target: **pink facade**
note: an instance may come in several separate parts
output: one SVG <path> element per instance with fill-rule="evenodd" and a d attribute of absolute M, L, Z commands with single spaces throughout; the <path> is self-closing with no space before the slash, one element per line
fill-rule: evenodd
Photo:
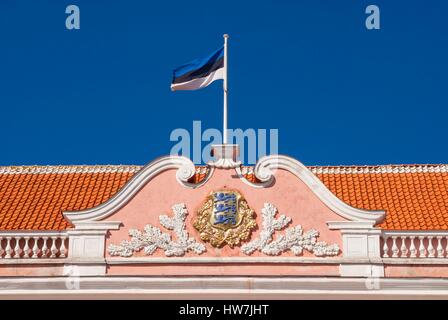
<path fill-rule="evenodd" d="M 39 277 L 46 277 L 51 281 L 60 281 L 58 289 L 66 295 L 67 279 L 82 284 L 93 283 L 106 295 L 112 290 L 126 289 L 127 276 L 136 279 L 135 287 L 148 295 L 171 295 L 186 289 L 192 296 L 210 293 L 218 296 L 223 288 L 245 297 L 251 294 L 255 297 L 268 290 L 269 297 L 304 296 L 303 288 L 321 288 L 323 295 L 331 296 L 333 288 L 338 288 L 348 295 L 359 291 L 362 296 L 372 294 L 369 279 L 379 284 L 377 290 L 384 286 L 384 295 L 394 294 L 394 288 L 410 295 L 416 281 L 436 279 L 444 281 L 448 274 L 446 253 L 447 239 L 442 231 L 418 232 L 386 231 L 377 227 L 387 213 L 383 211 L 371 211 L 351 207 L 332 194 L 313 173 L 296 160 L 282 156 L 262 159 L 253 170 L 258 182 L 247 181 L 240 165 L 231 158 L 224 156 L 209 164 L 202 180 L 194 183 L 190 180 L 196 169 L 188 159 L 179 157 L 164 157 L 156 160 L 142 169 L 114 196 L 102 204 L 93 208 L 74 212 L 65 212 L 64 216 L 73 226 L 66 231 L 50 232 L 4 233 L 2 243 L 4 258 L 0 267 L 0 280 L 5 281 L 6 277 L 35 280 Z M 200 213 L 213 198 L 212 214 L 218 214 L 219 200 L 218 193 L 224 191 L 230 197 L 241 195 L 236 215 L 242 220 L 219 233 L 212 221 L 204 220 L 213 237 L 234 232 L 242 240 L 232 247 L 228 241 L 217 245 L 198 230 Z M 252 220 L 253 225 L 246 236 L 235 231 Z M 255 212 L 252 216 L 239 207 L 244 201 Z M 443 284 L 441 294 L 447 293 Z"/>
<path fill-rule="evenodd" d="M 288 214 L 295 221 L 299 222 L 305 230 L 314 229 L 320 230 L 320 238 L 328 242 L 335 242 L 342 245 L 341 237 L 339 232 L 328 229 L 327 221 L 346 221 L 323 204 L 319 199 L 305 184 L 290 173 L 284 170 L 279 170 L 276 175 L 276 182 L 271 188 L 254 188 L 246 184 L 236 176 L 234 170 L 217 170 L 206 184 L 196 189 L 185 188 L 176 181 L 175 170 L 168 170 L 159 175 L 143 187 L 125 206 L 105 220 L 115 221 L 119 220 L 123 224 L 119 230 L 111 232 L 111 236 L 107 238 L 107 243 L 115 243 L 127 237 L 127 229 L 132 228 L 143 228 L 147 223 L 158 225 L 158 218 L 160 214 L 170 214 L 172 205 L 178 203 L 184 203 L 191 213 L 187 217 L 187 228 L 190 233 L 197 233 L 192 224 L 195 214 L 206 198 L 212 191 L 225 189 L 236 190 L 243 194 L 250 206 L 257 212 L 262 208 L 265 202 L 269 202 L 275 204 L 280 213 Z M 240 249 L 225 247 L 217 251 L 212 247 L 207 245 L 207 252 L 202 256 L 241 256 Z M 153 256 L 163 256 L 163 252 L 156 252 Z M 294 256 L 290 252 L 283 255 Z M 261 222 L 258 213 L 256 219 Z"/>

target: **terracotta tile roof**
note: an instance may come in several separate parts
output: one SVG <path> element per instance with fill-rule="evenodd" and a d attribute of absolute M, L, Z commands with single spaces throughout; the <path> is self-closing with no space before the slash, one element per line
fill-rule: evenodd
<path fill-rule="evenodd" d="M 0 167 L 0 230 L 63 230 L 71 226 L 62 217 L 62 211 L 74 211 L 90 208 L 104 202 L 114 195 L 141 167 L 136 166 L 33 166 L 31 167 Z M 448 165 L 392 165 L 390 166 L 362 166 L 309 167 L 335 195 L 350 205 L 359 208 L 371 210 L 386 210 L 386 219 L 378 227 L 389 230 L 448 230 Z M 196 175 L 190 181 L 197 184 L 206 176 L 207 168 L 198 167 Z M 252 167 L 242 167 L 243 173 L 248 180 L 257 182 Z"/>
<path fill-rule="evenodd" d="M 63 230 L 70 226 L 61 213 L 65 210 L 80 210 L 90 208 L 98 205 L 112 197 L 132 176 L 141 167 L 133 166 L 50 166 L 44 167 L 35 166 L 31 167 L 0 167 L 0 230 Z"/>
<path fill-rule="evenodd" d="M 448 230 L 448 165 L 399 165 L 397 166 L 348 167 L 314 167 L 310 168 L 320 179 L 337 197 L 354 207 L 370 210 L 386 210 L 385 220 L 377 226 L 383 229 L 390 230 Z"/>

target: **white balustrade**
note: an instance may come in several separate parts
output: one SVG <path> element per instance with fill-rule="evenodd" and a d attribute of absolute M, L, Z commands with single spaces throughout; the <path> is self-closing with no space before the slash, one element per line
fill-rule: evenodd
<path fill-rule="evenodd" d="M 42 252 L 41 256 L 42 258 L 47 257 L 48 252 L 47 241 L 48 241 L 48 237 L 44 237 L 42 238 L 43 240 L 43 244 L 41 252 Z"/>
<path fill-rule="evenodd" d="M 24 259 L 28 258 L 39 259 L 51 258 L 49 259 L 66 258 L 67 256 L 67 249 L 68 237 L 66 233 L 62 232 L 54 232 L 56 233 L 48 232 L 44 233 L 34 232 L 20 232 L 10 233 L 12 232 L 4 233 L 0 232 L 0 259 Z"/>
<path fill-rule="evenodd" d="M 32 251 L 33 253 L 32 258 L 38 258 L 40 250 L 39 249 L 38 243 L 40 238 L 41 237 L 35 237 L 34 239 L 33 237 L 34 243 Z"/>
<path fill-rule="evenodd" d="M 444 256 L 444 252 L 441 242 L 442 238 L 441 236 L 437 236 L 437 249 L 436 247 L 437 253 L 437 257 L 439 258 L 443 258 Z"/>
<path fill-rule="evenodd" d="M 426 248 L 424 244 L 425 237 L 424 236 L 420 236 L 418 237 L 419 241 L 419 257 L 426 257 L 427 252 Z"/>
<path fill-rule="evenodd" d="M 410 247 L 410 257 L 413 258 L 417 257 L 417 250 L 415 246 L 415 238 L 417 237 L 413 236 L 410 236 L 409 238 L 411 242 Z"/>
<path fill-rule="evenodd" d="M 392 254 L 393 252 L 392 256 L 393 258 L 398 257 L 399 251 L 400 251 L 398 247 L 396 241 L 397 243 L 396 239 L 397 241 L 397 236 L 392 236 L 392 243 L 393 241 L 392 250 Z"/>
<path fill-rule="evenodd" d="M 12 249 L 11 246 L 11 239 L 13 238 L 9 237 L 6 237 L 6 240 L 7 244 L 6 242 L 5 254 L 5 258 L 11 258 Z"/>
<path fill-rule="evenodd" d="M 408 252 L 408 250 L 406 242 L 406 238 L 405 236 L 401 236 L 401 245 L 400 249 L 402 257 L 403 256 L 407 256 Z"/>
<path fill-rule="evenodd" d="M 388 244 L 388 239 L 390 239 L 386 236 L 384 236 L 383 239 L 383 256 L 384 258 L 388 258 L 389 257 L 388 253 L 389 249 Z"/>
<path fill-rule="evenodd" d="M 25 239 L 25 244 L 23 250 L 23 258 L 29 258 L 29 257 L 31 250 L 29 246 L 29 243 L 30 237 L 27 236 L 23 238 Z"/>
<path fill-rule="evenodd" d="M 428 238 L 428 250 L 429 256 L 427 256 L 431 258 L 435 257 L 435 250 L 432 244 L 433 240 L 433 238 L 434 237 L 430 236 Z"/>
<path fill-rule="evenodd" d="M 57 237 L 51 237 L 51 241 L 52 243 L 50 251 L 51 253 L 50 258 L 55 258 L 58 252 L 58 250 L 56 246 L 56 243 Z"/>
<path fill-rule="evenodd" d="M 448 232 L 430 232 L 426 233 L 420 232 L 384 232 L 382 236 L 382 258 L 448 258 Z"/>

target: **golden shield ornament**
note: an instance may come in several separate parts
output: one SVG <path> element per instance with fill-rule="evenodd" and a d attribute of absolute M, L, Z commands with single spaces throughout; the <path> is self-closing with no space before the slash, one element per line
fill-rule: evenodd
<path fill-rule="evenodd" d="M 256 226 L 256 222 L 254 216 L 254 212 L 249 206 L 245 199 L 239 192 L 232 190 L 220 190 L 218 191 L 213 191 L 208 197 L 197 213 L 197 218 L 193 225 L 198 230 L 203 241 L 208 242 L 215 247 L 221 247 L 227 244 L 232 247 L 249 238 L 252 231 Z"/>

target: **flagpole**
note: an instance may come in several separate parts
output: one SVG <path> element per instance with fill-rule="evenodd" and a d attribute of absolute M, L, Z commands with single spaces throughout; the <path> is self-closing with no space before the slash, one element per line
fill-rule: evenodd
<path fill-rule="evenodd" d="M 223 35 L 224 39 L 224 74 L 223 85 L 224 97 L 223 118 L 223 144 L 227 144 L 228 143 L 227 138 L 227 95 L 228 91 L 227 76 L 227 42 L 229 37 L 228 33 Z"/>

